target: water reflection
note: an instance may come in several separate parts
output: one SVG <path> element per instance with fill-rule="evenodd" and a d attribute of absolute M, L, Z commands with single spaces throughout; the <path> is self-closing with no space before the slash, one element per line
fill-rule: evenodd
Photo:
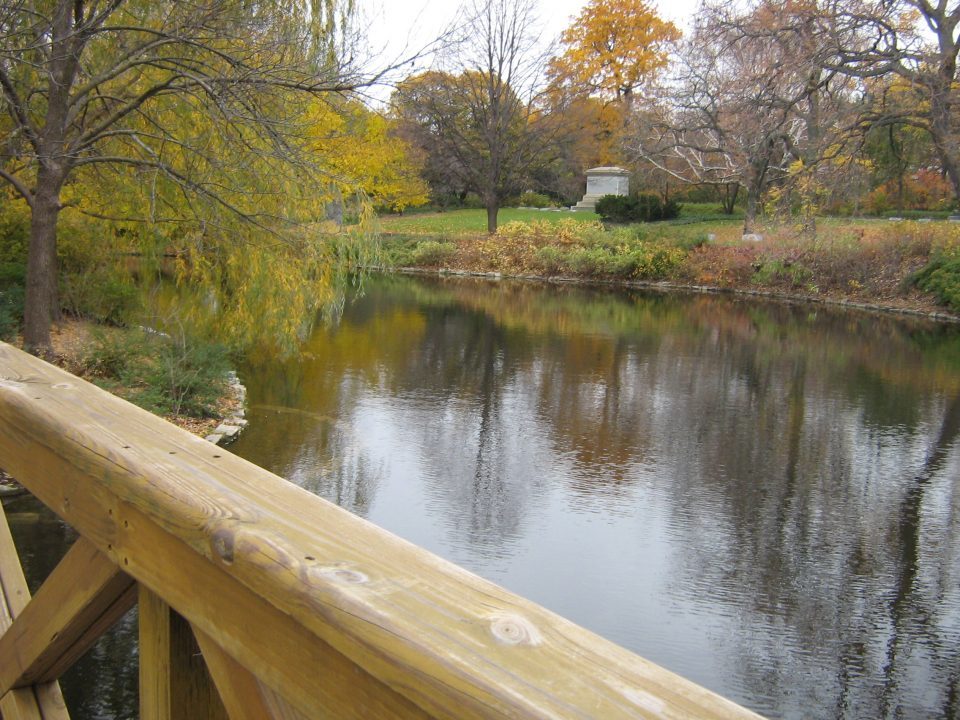
<path fill-rule="evenodd" d="M 928 323 L 709 297 L 605 292 L 503 283 L 386 278 L 372 283 L 365 298 L 349 309 L 338 328 L 316 334 L 302 359 L 244 369 L 253 408 L 251 426 L 234 451 L 744 704 L 775 717 L 957 717 L 960 634 L 956 485 L 960 420 L 960 333 Z"/>
<path fill-rule="evenodd" d="M 928 323 L 705 296 L 672 296 L 500 283 L 383 278 L 369 284 L 366 296 L 349 308 L 338 327 L 317 332 L 298 359 L 243 368 L 252 421 L 233 451 L 373 521 L 520 593 L 684 675 L 773 718 L 960 718 L 960 330 Z M 136 619 L 131 614 L 64 681 L 74 720 L 136 717 Z M 62 555 L 74 535 L 43 510 L 22 499 L 13 509 L 13 529 L 34 587 Z"/>

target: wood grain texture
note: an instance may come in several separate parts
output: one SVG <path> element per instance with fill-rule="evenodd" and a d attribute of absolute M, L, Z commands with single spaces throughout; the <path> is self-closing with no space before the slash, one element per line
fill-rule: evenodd
<path fill-rule="evenodd" d="M 263 683 L 307 717 L 575 718 L 744 718 L 757 716 L 509 592 L 396 537 L 295 486 L 35 358 L 0 343 L 0 463 L 132 577 L 149 587 Z"/>
<path fill-rule="evenodd" d="M 156 594 L 141 586 L 139 591 L 140 681 L 140 720 L 181 720 L 185 718 L 195 718 L 199 720 L 230 720 L 215 687 L 189 624 Z"/>
<path fill-rule="evenodd" d="M 84 654 L 95 641 L 130 609 L 136 600 L 133 580 L 121 571 L 88 540 L 80 537 L 10 627 L 0 638 L 0 694 L 11 688 L 55 680 Z"/>
<path fill-rule="evenodd" d="M 0 637 L 5 636 L 20 614 L 30 604 L 30 594 L 3 509 L 0 504 Z M 0 692 L 0 719 L 5 720 L 70 720 L 58 683 L 54 681 L 35 686 Z"/>
<path fill-rule="evenodd" d="M 138 596 L 139 674 L 139 694 L 140 720 L 173 720 L 171 704 L 171 657 L 170 648 L 171 644 L 169 615 L 171 607 L 160 597 L 140 585 Z"/>

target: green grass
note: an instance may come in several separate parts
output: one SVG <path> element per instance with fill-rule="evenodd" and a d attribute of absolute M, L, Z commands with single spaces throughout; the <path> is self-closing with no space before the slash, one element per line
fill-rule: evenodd
<path fill-rule="evenodd" d="M 383 233 L 422 234 L 452 234 L 481 233 L 486 231 L 486 211 L 482 209 L 466 209 L 439 213 L 398 216 L 385 216 L 380 218 Z M 512 221 L 544 221 L 556 223 L 563 219 L 573 219 L 587 223 L 599 221 L 597 214 L 587 212 L 524 210 L 513 208 L 504 208 L 498 214 L 498 224 L 503 225 Z"/>
<path fill-rule="evenodd" d="M 486 211 L 482 209 L 464 209 L 438 213 L 399 215 L 385 215 L 380 218 L 382 232 L 386 234 L 448 236 L 482 233 L 486 231 Z M 578 222 L 590 223 L 599 221 L 599 216 L 591 212 L 578 212 L 503 208 L 499 214 L 497 223 L 501 226 L 513 221 L 558 223 L 564 220 L 572 219 Z M 683 205 L 679 219 L 653 224 L 659 226 L 687 225 L 700 223 L 725 224 L 742 222 L 742 211 L 738 211 L 732 216 L 723 214 L 718 204 L 699 204 Z"/>

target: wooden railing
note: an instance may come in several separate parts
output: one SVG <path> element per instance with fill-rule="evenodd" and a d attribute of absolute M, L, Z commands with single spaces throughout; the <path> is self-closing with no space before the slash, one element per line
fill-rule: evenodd
<path fill-rule="evenodd" d="M 0 464 L 81 535 L 31 601 L 2 512 L 0 518 L 0 712 L 4 720 L 67 718 L 56 680 L 115 620 L 139 601 L 141 719 L 365 718 L 748 718 L 754 714 L 438 557 L 69 374 L 0 343 Z"/>

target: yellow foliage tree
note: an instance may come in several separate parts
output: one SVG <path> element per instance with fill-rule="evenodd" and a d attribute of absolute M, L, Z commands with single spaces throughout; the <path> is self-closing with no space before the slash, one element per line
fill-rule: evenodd
<path fill-rule="evenodd" d="M 304 105 L 317 98 L 339 98 L 368 82 L 350 61 L 352 0 L 285 1 L 203 0 L 187 3 L 158 3 L 141 0 L 102 3 L 54 0 L 40 3 L 4 3 L 0 51 L 9 62 L 0 63 L 0 143 L 6 150 L 0 161 L 0 178 L 17 192 L 30 209 L 30 233 L 27 253 L 23 344 L 39 354 L 51 352 L 50 325 L 60 311 L 58 267 L 60 214 L 80 211 L 112 222 L 111 241 L 153 240 L 153 246 L 190 259 L 194 279 L 203 267 L 220 268 L 207 276 L 211 288 L 234 308 L 244 281 L 229 268 L 270 268 L 277 289 L 304 286 L 303 279 L 323 278 L 325 273 L 299 270 L 316 264 L 288 256 L 291 249 L 300 248 L 314 257 L 314 248 L 303 246 L 298 232 L 323 216 L 324 196 L 314 190 L 331 171 L 313 160 L 305 143 Z M 264 252 L 263 264 L 242 259 Z M 318 299 L 324 295 L 313 288 L 304 291 Z M 266 259 L 272 248 L 281 248 L 275 259 Z"/>
<path fill-rule="evenodd" d="M 323 160 L 323 164 L 342 193 L 361 193 L 376 205 L 387 206 L 400 212 L 407 207 L 421 205 L 428 201 L 428 188 L 420 176 L 420 167 L 408 143 L 392 134 L 392 122 L 358 102 L 347 101 L 335 105 L 329 102 L 318 100 L 311 104 L 309 111 L 311 151 Z"/>
<path fill-rule="evenodd" d="M 337 310 L 343 301 L 347 278 L 359 266 L 375 264 L 378 248 L 371 235 L 371 202 L 418 202 L 416 182 L 405 184 L 403 174 L 415 172 L 406 161 L 403 146 L 389 147 L 386 123 L 358 102 L 344 99 L 307 101 L 286 116 L 288 139 L 298 138 L 305 165 L 290 164 L 272 154 L 262 139 L 211 120 L 204 122 L 182 105 L 191 99 L 172 95 L 156 105 L 152 119 L 170 130 L 167 135 L 151 137 L 141 128 L 145 150 L 156 162 L 150 167 L 121 163 L 80 167 L 62 193 L 65 218 L 71 226 L 80 215 L 107 221 L 97 235 L 95 263 L 115 265 L 114 278 L 128 277 L 129 256 L 135 255 L 139 277 L 155 275 L 177 281 L 178 292 L 158 291 L 149 281 L 145 323 L 175 332 L 180 325 L 245 351 L 291 352 L 305 339 L 318 316 Z M 355 195 L 361 222 L 344 229 L 326 220 L 326 207 L 344 195 Z M 89 260 L 90 233 L 76 243 L 61 244 L 61 249 Z M 196 193 L 185 193 L 179 178 L 189 177 Z"/>
<path fill-rule="evenodd" d="M 565 48 L 564 53 L 551 61 L 549 72 L 555 83 L 569 86 L 576 91 L 603 97 L 629 101 L 635 89 L 666 65 L 670 44 L 680 39 L 680 31 L 671 23 L 660 18 L 652 7 L 642 0 L 591 0 L 561 36 L 561 41 Z"/>

